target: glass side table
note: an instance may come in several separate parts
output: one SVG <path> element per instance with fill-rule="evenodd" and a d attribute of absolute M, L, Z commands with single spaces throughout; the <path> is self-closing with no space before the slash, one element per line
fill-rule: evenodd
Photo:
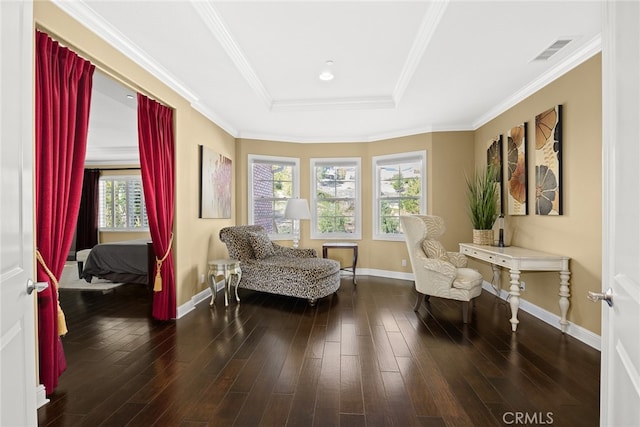
<path fill-rule="evenodd" d="M 239 304 L 240 300 L 238 294 L 238 285 L 241 279 L 242 271 L 241 273 L 240 261 L 233 259 L 216 259 L 208 261 L 208 283 L 212 293 L 212 296 L 210 306 L 214 306 L 214 303 L 217 292 L 216 287 L 216 277 L 223 276 L 224 278 L 224 288 L 225 306 L 229 306 L 229 299 L 232 285 L 231 281 L 232 277 L 235 277 L 235 294 L 236 300 Z"/>

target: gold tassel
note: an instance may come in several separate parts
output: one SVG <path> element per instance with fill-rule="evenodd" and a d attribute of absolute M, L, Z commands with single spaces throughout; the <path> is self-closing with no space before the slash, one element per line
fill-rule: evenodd
<path fill-rule="evenodd" d="M 36 248 L 36 257 L 38 261 L 42 266 L 49 277 L 51 281 L 51 284 L 55 287 L 56 293 L 58 297 L 56 301 L 57 307 L 58 333 L 59 336 L 65 336 L 68 332 L 65 316 L 60 306 L 59 300 L 58 283 L 57 279 L 51 271 L 44 260 L 40 252 Z"/>
<path fill-rule="evenodd" d="M 157 266 L 155 279 L 154 282 L 154 286 L 153 290 L 154 292 L 158 292 L 162 291 L 162 282 L 161 271 L 162 263 L 164 263 L 160 260 L 156 261 Z"/>
<path fill-rule="evenodd" d="M 172 232 L 170 239 L 168 247 L 164 256 L 160 259 L 156 258 L 156 275 L 154 281 L 154 286 L 153 291 L 158 292 L 162 291 L 162 283 L 161 270 L 163 263 L 166 259 L 171 251 L 173 239 L 173 234 Z"/>
<path fill-rule="evenodd" d="M 66 324 L 66 318 L 58 302 L 57 310 L 58 324 L 58 332 L 59 336 L 63 336 L 67 334 L 68 330 Z"/>

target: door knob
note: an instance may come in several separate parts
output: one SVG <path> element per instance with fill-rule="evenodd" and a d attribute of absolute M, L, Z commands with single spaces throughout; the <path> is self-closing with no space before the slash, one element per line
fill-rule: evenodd
<path fill-rule="evenodd" d="M 612 307 L 613 303 L 612 298 L 613 300 L 613 292 L 611 288 L 610 289 L 609 287 L 605 293 L 595 292 L 589 291 L 588 294 L 587 298 L 593 302 L 604 301 L 610 306 L 608 307 Z"/>
<path fill-rule="evenodd" d="M 27 294 L 31 295 L 34 290 L 38 292 L 42 292 L 44 290 L 48 287 L 48 282 L 34 282 L 30 279 L 28 279 L 27 284 Z"/>

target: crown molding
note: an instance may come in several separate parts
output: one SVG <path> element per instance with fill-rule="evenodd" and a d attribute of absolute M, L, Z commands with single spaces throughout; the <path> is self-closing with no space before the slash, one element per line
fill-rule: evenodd
<path fill-rule="evenodd" d="M 52 0 L 54 4 L 81 24 L 104 40 L 109 44 L 139 65 L 190 102 L 194 102 L 198 101 L 197 96 L 183 84 L 142 49 L 103 19 L 83 1 L 74 1 Z"/>
<path fill-rule="evenodd" d="M 243 77 L 268 109 L 272 109 L 273 99 L 264 86 L 262 82 L 250 64 L 248 60 L 232 36 L 223 20 L 214 8 L 212 2 L 205 2 L 197 0 L 191 0 L 191 5 L 198 11 L 206 26 L 218 41 L 223 49 L 228 55 Z"/>
<path fill-rule="evenodd" d="M 314 137 L 295 135 L 257 133 L 247 132 L 243 132 L 235 138 L 242 139 L 248 139 L 280 142 L 301 143 L 363 143 L 380 141 L 423 134 L 429 133 L 442 132 L 475 131 L 468 125 L 462 124 L 460 125 L 452 125 L 444 127 L 435 127 L 429 126 L 408 128 L 383 133 L 355 135 L 347 137 L 340 135 L 331 135 L 318 137 Z"/>
<path fill-rule="evenodd" d="M 248 84 L 262 101 L 269 111 L 279 112 L 306 111 L 320 111 L 378 109 L 395 109 L 399 101 L 402 97 L 415 72 L 445 10 L 449 0 L 444 0 L 432 3 L 427 12 L 413 43 L 392 94 L 378 97 L 327 99 L 308 99 L 274 100 L 267 90 L 255 71 L 228 29 L 222 18 L 215 9 L 212 3 L 195 0 L 191 0 L 191 4 L 199 13 L 209 30 L 213 34 Z"/>
<path fill-rule="evenodd" d="M 540 76 L 518 91 L 491 110 L 477 119 L 472 126 L 473 129 L 477 129 L 524 100 L 595 55 L 602 50 L 602 40 L 601 35 L 597 35 L 590 40 L 579 50 Z"/>
<path fill-rule="evenodd" d="M 373 96 L 371 97 L 326 98 L 311 99 L 285 100 L 278 100 L 273 102 L 271 110 L 273 112 L 310 111 L 343 110 L 382 109 L 394 109 L 396 105 L 392 97 L 388 96 Z"/>
<path fill-rule="evenodd" d="M 398 130 L 376 134 L 365 134 L 346 137 L 338 135 L 318 137 L 243 132 L 220 117 L 212 108 L 201 101 L 190 89 L 158 63 L 142 49 L 108 23 L 83 1 L 51 0 L 54 4 L 92 32 L 146 70 L 188 101 L 192 107 L 235 138 L 305 143 L 370 142 L 434 132 L 474 131 L 487 123 L 601 51 L 602 43 L 600 34 L 587 42 L 582 48 L 490 110 L 471 123 L 439 127 L 427 126 Z M 273 100 L 229 32 L 226 26 L 209 1 L 189 0 L 193 7 L 197 10 L 209 29 L 220 43 L 250 86 L 270 111 L 296 111 L 386 109 L 397 108 L 443 15 L 450 0 L 435 1 L 427 12 L 411 48 L 392 94 L 385 96 L 354 98 Z"/>
<path fill-rule="evenodd" d="M 190 104 L 193 108 L 215 124 L 233 137 L 237 138 L 239 132 L 237 128 L 229 123 L 209 107 L 208 105 L 199 101 Z"/>
<path fill-rule="evenodd" d="M 415 72 L 421 61 L 425 51 L 428 46 L 435 31 L 448 5 L 449 0 L 441 0 L 443 1 L 432 2 L 422 22 L 419 30 L 410 50 L 393 92 L 392 97 L 396 105 L 400 102 Z"/>

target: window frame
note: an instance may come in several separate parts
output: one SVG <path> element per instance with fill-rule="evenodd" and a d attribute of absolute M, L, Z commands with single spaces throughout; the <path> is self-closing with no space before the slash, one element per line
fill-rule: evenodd
<path fill-rule="evenodd" d="M 253 192 L 254 188 L 253 171 L 253 165 L 256 163 L 264 163 L 279 164 L 293 166 L 292 177 L 292 198 L 300 197 L 300 159 L 292 157 L 272 156 L 266 155 L 248 154 L 247 161 L 248 188 L 247 195 L 247 214 L 248 224 L 255 224 Z M 271 240 L 291 240 L 293 236 L 292 232 L 287 233 L 268 233 Z M 292 231 L 293 226 L 289 227 Z"/>
<path fill-rule="evenodd" d="M 149 232 L 148 216 L 144 194 L 144 190 L 141 176 L 128 174 L 129 175 L 103 175 L 99 177 L 98 212 L 98 228 L 99 232 L 121 232 L 125 233 L 132 232 Z M 106 208 L 106 197 L 101 196 L 102 191 L 101 191 L 104 181 L 123 181 L 139 183 L 140 187 L 142 213 L 143 217 L 146 221 L 146 226 L 134 227 L 127 225 L 127 227 L 107 227 L 102 225 L 105 215 L 103 209 Z M 130 205 L 129 198 L 130 194 L 128 190 L 126 195 L 127 201 L 127 210 Z M 127 223 L 130 224 L 130 217 L 127 211 Z M 115 212 L 111 215 L 115 218 Z M 110 209 L 114 209 L 112 205 Z"/>
<path fill-rule="evenodd" d="M 362 199 L 361 186 L 362 176 L 361 157 L 343 157 L 341 158 L 314 158 L 310 159 L 310 206 L 312 219 L 311 220 L 311 239 L 317 239 L 362 240 Z M 356 170 L 355 183 L 355 195 L 354 199 L 355 209 L 354 217 L 355 225 L 355 233 L 322 233 L 317 230 L 318 217 L 317 210 L 318 205 L 316 171 L 317 166 L 334 166 L 338 166 L 342 165 L 349 166 L 355 166 Z M 332 198 L 336 200 L 341 198 Z"/>
<path fill-rule="evenodd" d="M 425 214 L 427 211 L 427 154 L 425 149 L 419 151 L 405 152 L 386 155 L 374 156 L 372 158 L 372 240 L 399 241 L 404 241 L 404 233 L 402 232 L 396 234 L 388 233 L 383 233 L 379 226 L 380 222 L 381 201 L 383 200 L 380 196 L 380 177 L 379 171 L 381 166 L 412 162 L 419 162 L 421 166 L 421 196 L 419 200 L 420 214 Z"/>

